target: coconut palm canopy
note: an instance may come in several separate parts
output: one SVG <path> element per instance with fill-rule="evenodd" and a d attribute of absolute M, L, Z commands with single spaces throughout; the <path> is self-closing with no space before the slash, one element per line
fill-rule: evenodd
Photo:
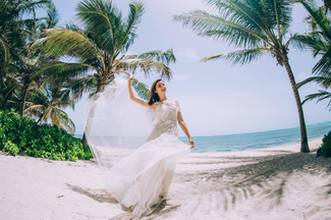
<path fill-rule="evenodd" d="M 144 10 L 143 3 L 133 3 L 129 5 L 130 9 L 128 16 L 124 17 L 111 1 L 95 0 L 85 0 L 79 3 L 77 10 L 77 15 L 83 24 L 82 28 L 72 25 L 62 28 L 58 28 L 50 29 L 45 32 L 45 37 L 36 43 L 48 54 L 57 57 L 68 56 L 77 58 L 78 62 L 72 63 L 58 62 L 58 68 L 53 68 L 53 74 L 61 76 L 63 71 L 69 72 L 81 78 L 74 87 L 75 91 L 81 94 L 85 91 L 89 91 L 91 95 L 101 92 L 107 84 L 113 80 L 116 73 L 124 72 L 135 73 L 138 69 L 147 75 L 152 72 L 156 72 L 160 73 L 162 77 L 169 79 L 172 75 L 171 70 L 168 65 L 175 61 L 175 57 L 171 49 L 164 51 L 156 50 L 147 52 L 140 54 L 127 54 L 130 48 L 133 44 L 137 36 L 136 32 Z M 81 74 L 86 72 L 91 70 L 92 74 Z"/>

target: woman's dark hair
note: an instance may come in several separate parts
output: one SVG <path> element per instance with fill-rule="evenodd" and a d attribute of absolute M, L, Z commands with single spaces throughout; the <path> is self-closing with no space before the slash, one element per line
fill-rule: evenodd
<path fill-rule="evenodd" d="M 153 105 L 155 102 L 159 102 L 160 101 L 160 97 L 159 96 L 156 92 L 156 86 L 159 81 L 162 81 L 162 79 L 157 79 L 152 85 L 150 91 L 150 97 L 148 103 L 149 105 Z"/>

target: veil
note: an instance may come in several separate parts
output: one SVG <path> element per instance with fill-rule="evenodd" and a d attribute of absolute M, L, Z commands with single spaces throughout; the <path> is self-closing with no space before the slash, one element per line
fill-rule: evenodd
<path fill-rule="evenodd" d="M 124 155 L 135 149 L 144 143 L 151 132 L 153 128 L 153 111 L 136 103 L 129 98 L 127 77 L 128 79 L 128 75 L 124 73 L 119 74 L 115 74 L 115 79 L 109 84 L 105 88 L 103 92 L 98 94 L 89 100 L 90 109 L 88 115 L 87 123 L 85 129 L 85 135 L 87 143 L 90 147 L 98 165 L 105 167 L 111 167 L 112 164 L 110 159 L 115 156 Z M 139 97 L 139 92 L 136 85 L 133 88 L 135 95 Z"/>

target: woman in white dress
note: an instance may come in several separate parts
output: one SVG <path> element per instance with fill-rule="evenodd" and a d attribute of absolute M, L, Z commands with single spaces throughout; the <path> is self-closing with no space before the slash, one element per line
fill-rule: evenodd
<path fill-rule="evenodd" d="M 166 87 L 164 82 L 160 79 L 155 81 L 151 88 L 151 95 L 148 102 L 141 99 L 134 95 L 131 84 L 134 77 L 130 76 L 128 80 L 129 97 L 134 102 L 152 110 L 154 114 L 154 128 L 145 143 L 128 156 L 114 164 L 109 173 L 108 187 L 107 189 L 112 195 L 121 205 L 124 210 L 132 212 L 133 215 L 140 217 L 151 214 L 159 205 L 167 200 L 168 191 L 174 172 L 177 157 L 184 154 L 189 153 L 195 144 L 185 123 L 177 100 L 169 100 L 166 96 Z M 189 144 L 186 144 L 179 140 L 178 135 L 177 122 L 187 137 Z"/>

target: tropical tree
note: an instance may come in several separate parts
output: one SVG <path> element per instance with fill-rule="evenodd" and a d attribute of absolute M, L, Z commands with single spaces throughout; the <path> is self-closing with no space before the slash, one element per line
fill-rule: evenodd
<path fill-rule="evenodd" d="M 33 117 L 37 117 L 37 122 L 39 123 L 43 122 L 47 123 L 49 121 L 54 125 L 58 127 L 66 130 L 71 133 L 74 133 L 75 129 L 74 123 L 69 117 L 67 113 L 61 109 L 70 106 L 74 109 L 76 101 L 74 97 L 71 92 L 70 87 L 65 87 L 66 82 L 60 82 L 60 84 L 56 83 L 48 84 L 40 88 L 40 90 L 34 92 L 30 102 L 27 102 L 27 108 L 24 109 L 25 114 Z"/>
<path fill-rule="evenodd" d="M 75 126 L 68 116 L 61 108 L 69 106 L 74 107 L 74 103 L 78 101 L 78 97 L 73 89 L 76 82 L 67 71 L 73 71 L 74 67 L 70 66 L 65 69 L 61 68 L 61 63 L 52 56 L 47 55 L 38 49 L 34 50 L 32 47 L 33 43 L 42 36 L 43 30 L 55 27 L 59 20 L 58 14 L 51 0 L 17 0 L 9 1 L 5 0 L 0 5 L 0 41 L 0 55 L 0 109 L 7 109 L 12 108 L 21 114 L 25 113 L 40 122 L 50 122 L 59 127 L 74 133 Z M 46 12 L 46 16 L 37 16 L 37 9 Z"/>
<path fill-rule="evenodd" d="M 0 88 L 0 108 L 12 108 L 17 109 L 21 114 L 23 111 L 25 98 L 27 97 L 27 91 L 31 80 L 28 77 L 36 68 L 38 61 L 38 54 L 31 52 L 30 46 L 33 40 L 39 37 L 43 28 L 50 27 L 51 23 L 56 24 L 56 11 L 51 0 L 18 0 L 10 1 L 4 0 L 0 6 Z M 48 12 L 48 16 L 44 17 L 37 17 L 36 12 L 39 8 Z M 44 64 L 46 59 L 41 59 Z"/>
<path fill-rule="evenodd" d="M 0 6 L 0 60 L 1 76 L 4 77 L 4 68 L 9 66 L 9 62 L 11 57 L 15 59 L 17 54 L 19 54 L 26 43 L 26 40 L 29 34 L 31 34 L 30 28 L 38 21 L 40 21 L 40 18 L 36 16 L 37 9 L 42 9 L 49 8 L 53 5 L 51 0 L 2 0 Z"/>
<path fill-rule="evenodd" d="M 121 14 L 111 1 L 97 0 L 85 0 L 79 4 L 77 14 L 84 26 L 83 30 L 76 27 L 72 28 L 60 28 L 50 29 L 46 31 L 46 37 L 39 42 L 42 46 L 44 51 L 53 56 L 69 56 L 77 58 L 79 63 L 84 71 L 91 71 L 95 81 L 95 85 L 87 85 L 88 89 L 92 95 L 103 91 L 104 87 L 112 81 L 116 73 L 123 72 L 140 70 L 147 74 L 153 71 L 160 72 L 164 78 L 171 78 L 171 69 L 166 65 L 176 60 L 171 49 L 165 52 L 157 50 L 147 52 L 137 55 L 128 55 L 126 54 L 137 36 L 136 32 L 137 26 L 143 13 L 143 5 L 140 3 L 134 3 L 130 4 L 130 11 L 127 19 L 124 19 Z"/>
<path fill-rule="evenodd" d="M 317 102 L 324 100 L 331 99 L 330 91 L 328 91 L 331 87 L 331 22 L 327 15 L 324 12 L 324 7 L 318 7 L 313 1 L 299 0 L 297 2 L 301 3 L 309 14 L 309 20 L 311 24 L 311 32 L 304 34 L 298 34 L 293 37 L 292 43 L 299 47 L 301 49 L 308 49 L 312 51 L 314 57 L 321 57 L 314 66 L 312 70 L 313 76 L 308 78 L 297 84 L 298 88 L 308 83 L 314 82 L 322 86 L 325 90 L 319 90 L 318 92 L 308 95 L 303 102 L 304 103 L 309 100 L 317 100 Z M 330 106 L 330 101 L 327 105 Z"/>
<path fill-rule="evenodd" d="M 54 62 L 54 57 L 45 54 L 38 50 L 33 50 L 32 45 L 34 41 L 41 37 L 41 32 L 45 29 L 54 27 L 58 21 L 58 16 L 57 12 L 54 7 L 48 10 L 47 16 L 41 21 L 37 22 L 38 20 L 34 22 L 30 30 L 31 33 L 22 53 L 17 56 L 17 62 L 20 64 L 16 66 L 15 72 L 17 76 L 16 78 L 20 80 L 20 85 L 17 89 L 18 95 L 20 97 L 18 101 L 18 112 L 22 115 L 24 111 L 27 98 L 33 94 L 33 86 L 39 83 L 44 73 L 42 70 L 49 68 L 58 63 Z M 31 91 L 31 93 L 28 92 Z"/>
<path fill-rule="evenodd" d="M 215 13 L 202 10 L 196 10 L 180 15 L 175 16 L 175 20 L 181 22 L 184 26 L 188 26 L 200 36 L 205 36 L 217 39 L 223 39 L 231 45 L 233 45 L 242 49 L 228 53 L 222 53 L 202 59 L 206 61 L 221 59 L 231 60 L 233 63 L 246 64 L 266 54 L 270 54 L 275 58 L 277 63 L 285 68 L 294 96 L 299 118 L 301 138 L 301 152 L 309 152 L 308 140 L 303 110 L 293 71 L 290 65 L 288 56 L 289 50 L 289 43 L 292 38 L 287 35 L 292 18 L 292 8 L 290 0 L 206 0 L 215 10 Z"/>
<path fill-rule="evenodd" d="M 144 11 L 142 3 L 133 3 L 129 4 L 130 10 L 127 18 L 123 17 L 121 13 L 111 1 L 99 0 L 84 0 L 80 2 L 77 11 L 77 15 L 83 24 L 83 28 L 79 28 L 75 25 L 65 28 L 58 28 L 50 29 L 45 32 L 46 37 L 42 39 L 37 43 L 47 54 L 58 57 L 67 56 L 75 58 L 75 66 L 81 70 L 75 72 L 78 74 L 85 72 L 86 77 L 81 77 L 75 86 L 75 91 L 88 91 L 91 97 L 103 91 L 106 85 L 113 81 L 117 73 L 124 72 L 134 73 L 139 70 L 148 75 L 153 71 L 160 73 L 162 77 L 169 79 L 171 76 L 171 70 L 168 65 L 175 61 L 175 57 L 171 49 L 166 51 L 155 50 L 135 55 L 128 54 L 128 50 L 133 44 L 137 36 L 136 31 Z M 66 68 L 65 61 L 61 67 Z M 83 138 L 85 141 L 85 134 Z"/>

